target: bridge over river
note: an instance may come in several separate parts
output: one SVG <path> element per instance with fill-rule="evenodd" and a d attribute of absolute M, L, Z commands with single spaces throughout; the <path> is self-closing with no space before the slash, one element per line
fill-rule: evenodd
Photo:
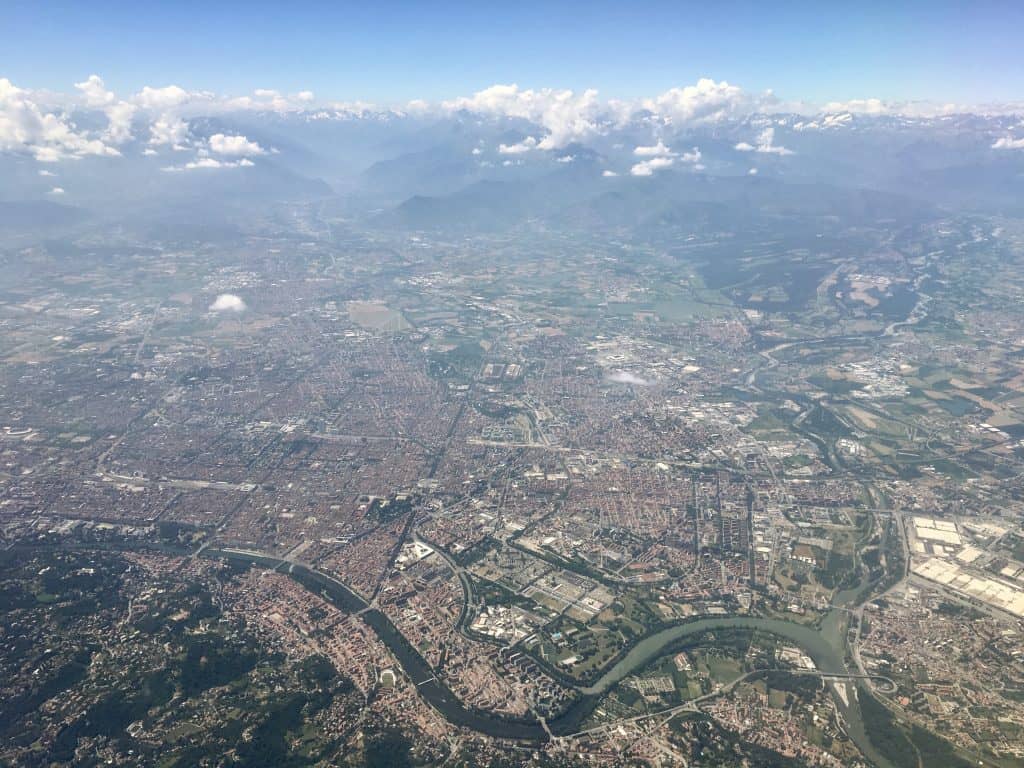
<path fill-rule="evenodd" d="M 514 719 L 467 707 L 435 676 L 434 671 L 385 615 L 333 577 L 300 563 L 250 550 L 209 547 L 202 552 L 202 556 L 226 559 L 282 571 L 344 611 L 357 614 L 391 651 L 425 699 L 452 724 L 495 737 L 542 743 L 553 737 L 570 737 L 580 732 L 580 726 L 592 712 L 603 694 L 632 673 L 643 668 L 685 639 L 716 630 L 749 629 L 776 635 L 801 648 L 812 660 L 831 690 L 836 704 L 843 717 L 847 733 L 864 755 L 880 768 L 892 768 L 892 764 L 877 751 L 867 735 L 860 712 L 859 697 L 871 694 L 865 685 L 865 676 L 851 673 L 844 662 L 846 612 L 837 609 L 827 616 L 820 629 L 778 619 L 733 616 L 696 619 L 652 633 L 640 641 L 591 685 L 579 688 L 581 696 L 562 715 L 543 724 L 537 719 Z M 687 704 L 673 709 L 684 710 Z"/>

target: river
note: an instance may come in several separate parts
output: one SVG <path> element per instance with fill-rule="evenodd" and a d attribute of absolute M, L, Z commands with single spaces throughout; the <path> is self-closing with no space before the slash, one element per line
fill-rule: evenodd
<path fill-rule="evenodd" d="M 516 720 L 467 707 L 439 680 L 422 656 L 414 649 L 386 616 L 340 582 L 318 571 L 274 557 L 247 551 L 209 548 L 202 555 L 279 569 L 347 613 L 361 612 L 360 618 L 371 627 L 396 658 L 406 674 L 417 686 L 422 696 L 452 724 L 492 736 L 541 743 L 549 737 L 537 720 Z M 824 620 L 820 629 L 783 620 L 751 617 L 718 617 L 693 620 L 658 631 L 644 638 L 591 685 L 580 689 L 582 696 L 557 718 L 547 722 L 551 732 L 557 736 L 575 733 L 597 705 L 602 695 L 630 674 L 647 666 L 680 640 L 716 630 L 747 629 L 770 633 L 797 645 L 813 660 L 818 669 L 827 673 L 846 674 L 848 670 L 844 661 L 846 621 L 844 610 L 834 609 Z M 857 695 L 870 695 L 863 686 L 852 682 L 831 683 L 833 697 L 844 718 L 848 735 L 865 756 L 880 768 L 892 768 L 892 764 L 877 752 L 866 733 L 860 712 Z M 839 593 L 840 605 L 857 592 L 859 587 Z M 840 696 L 836 691 L 836 685 L 845 685 L 847 696 Z"/>

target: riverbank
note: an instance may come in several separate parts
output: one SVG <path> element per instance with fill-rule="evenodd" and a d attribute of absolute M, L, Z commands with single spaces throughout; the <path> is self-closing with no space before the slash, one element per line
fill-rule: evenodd
<path fill-rule="evenodd" d="M 464 706 L 448 688 L 436 678 L 433 670 L 384 614 L 332 577 L 303 565 L 251 551 L 210 548 L 202 556 L 215 557 L 272 569 L 280 569 L 310 590 L 318 593 L 346 612 L 357 613 L 387 646 L 424 698 L 452 724 L 495 737 L 542 743 L 550 738 L 538 720 L 514 720 Z M 679 641 L 717 630 L 740 629 L 764 632 L 780 637 L 800 647 L 822 672 L 843 676 L 849 674 L 844 658 L 845 612 L 833 609 L 819 629 L 778 619 L 750 617 L 722 617 L 695 619 L 656 632 L 644 638 L 591 685 L 579 689 L 581 696 L 560 716 L 547 722 L 553 736 L 570 736 L 577 732 L 605 693 L 631 674 L 646 667 Z M 871 694 L 864 685 L 848 681 L 833 681 L 830 685 L 835 702 L 845 721 L 848 735 L 865 756 L 880 768 L 894 768 L 876 749 L 866 733 L 858 697 Z"/>

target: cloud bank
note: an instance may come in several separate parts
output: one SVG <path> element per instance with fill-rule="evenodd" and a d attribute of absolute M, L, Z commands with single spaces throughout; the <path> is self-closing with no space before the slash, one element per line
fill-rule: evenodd
<path fill-rule="evenodd" d="M 499 145 L 499 155 L 521 155 L 535 151 L 561 150 L 575 142 L 585 142 L 630 124 L 649 126 L 656 134 L 689 126 L 711 125 L 768 114 L 797 114 L 790 128 L 795 131 L 850 129 L 859 117 L 900 116 L 909 119 L 936 119 L 962 113 L 994 116 L 1024 113 L 1024 104 L 996 104 L 970 108 L 953 103 L 893 102 L 867 98 L 814 105 L 798 101 L 783 102 L 770 91 L 755 94 L 727 81 L 703 77 L 692 84 L 675 87 L 651 97 L 628 100 L 601 100 L 597 91 L 548 88 L 522 88 L 516 84 L 496 84 L 470 95 L 433 103 L 413 99 L 402 109 L 383 109 L 364 102 L 319 101 L 309 89 L 287 94 L 271 88 L 257 88 L 247 95 L 234 96 L 187 89 L 175 84 L 147 85 L 131 95 L 116 95 L 96 73 L 75 84 L 71 96 L 26 90 L 0 77 L 0 152 L 26 155 L 43 164 L 92 157 L 119 157 L 123 147 L 134 141 L 145 144 L 149 154 L 170 151 L 195 153 L 177 169 L 240 167 L 242 159 L 257 158 L 275 151 L 245 136 L 222 133 L 193 135 L 192 119 L 245 112 L 268 112 L 297 115 L 308 120 L 449 116 L 463 112 L 485 119 L 525 120 L 537 130 L 518 143 Z M 661 140 L 636 148 L 635 175 L 650 175 L 660 168 L 698 161 L 673 152 Z M 774 130 L 767 126 L 756 139 L 735 143 L 736 151 L 785 156 L 793 151 L 774 142 Z M 84 129 L 75 122 L 80 113 L 102 116 L 106 121 L 98 128 Z M 992 149 L 1019 149 L 1022 140 L 1006 136 L 993 140 Z M 222 159 L 217 166 L 208 160 L 211 155 Z M 81 124 L 96 125 L 95 118 Z"/>
<path fill-rule="evenodd" d="M 28 91 L 18 88 L 6 78 L 0 78 L 0 151 L 30 155 L 40 162 L 51 163 L 70 158 L 81 158 L 87 156 L 118 156 L 119 151 L 102 140 L 78 129 L 65 115 L 44 111 Z"/>
<path fill-rule="evenodd" d="M 442 109 L 449 112 L 466 111 L 485 115 L 518 118 L 537 124 L 548 131 L 548 135 L 537 142 L 537 148 L 544 150 L 559 149 L 574 141 L 582 140 L 599 131 L 599 120 L 603 109 L 595 90 L 587 90 L 580 94 L 567 90 L 544 89 L 536 90 L 528 89 L 522 90 L 515 84 L 491 86 L 470 96 L 442 102 Z"/>

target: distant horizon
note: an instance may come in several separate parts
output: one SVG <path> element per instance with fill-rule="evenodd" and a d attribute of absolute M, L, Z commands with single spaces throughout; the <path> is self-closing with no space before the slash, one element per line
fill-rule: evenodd
<path fill-rule="evenodd" d="M 504 92 L 521 101 L 543 98 L 571 103 L 585 101 L 599 111 L 624 113 L 643 110 L 669 94 L 689 89 L 702 89 L 709 84 L 744 100 L 743 113 L 820 115 L 841 112 L 863 115 L 896 115 L 912 117 L 934 117 L 959 114 L 1024 114 L 1024 89 L 1018 99 L 966 102 L 924 98 L 884 99 L 875 97 L 817 100 L 803 98 L 773 89 L 756 91 L 739 82 L 717 77 L 712 73 L 701 73 L 690 80 L 677 82 L 662 90 L 639 92 L 628 97 L 611 96 L 597 87 L 574 88 L 556 83 L 537 85 L 515 79 L 491 83 L 471 92 L 452 92 L 437 98 L 388 99 L 348 98 L 342 94 L 305 89 L 289 90 L 256 86 L 241 90 L 224 91 L 202 86 L 192 87 L 177 79 L 145 84 L 136 89 L 120 89 L 98 68 L 63 83 L 58 88 L 42 87 L 30 80 L 19 80 L 0 70 L 0 83 L 28 94 L 43 109 L 67 111 L 105 106 L 90 97 L 87 87 L 93 81 L 107 94 L 106 101 L 114 98 L 134 104 L 138 109 L 155 111 L 171 106 L 200 115 L 204 106 L 214 113 L 259 109 L 268 112 L 295 112 L 325 110 L 342 110 L 356 112 L 391 112 L 411 114 L 448 113 L 459 110 L 474 111 L 475 105 L 492 94 Z M 0 100 L 0 114 L 6 105 Z"/>
<path fill-rule="evenodd" d="M 673 165 L 676 158 L 698 170 L 704 169 L 700 148 L 693 146 L 678 154 L 662 144 L 659 131 L 733 124 L 764 115 L 752 122 L 757 133 L 734 140 L 736 151 L 782 156 L 793 155 L 793 150 L 774 142 L 774 125 L 788 125 L 779 115 L 796 114 L 793 131 L 836 129 L 849 125 L 854 115 L 935 118 L 974 113 L 996 118 L 984 139 L 992 150 L 1018 150 L 1024 147 L 1024 123 L 1013 123 L 1024 110 L 1024 103 L 973 106 L 918 101 L 900 102 L 866 99 L 818 104 L 787 100 L 771 91 L 755 92 L 729 81 L 706 77 L 647 96 L 626 100 L 606 99 L 597 90 L 532 89 L 513 84 L 496 84 L 472 93 L 435 101 L 415 100 L 397 106 L 398 114 L 414 118 L 451 117 L 463 111 L 483 118 L 521 121 L 525 133 L 496 147 L 502 156 L 557 150 L 632 127 L 652 138 L 636 146 L 636 154 L 645 158 L 631 169 L 639 176 Z M 235 129 L 193 132 L 192 120 L 242 113 L 303 114 L 314 118 L 391 117 L 393 107 L 358 101 L 332 101 L 310 90 L 290 92 L 259 88 L 240 94 L 221 94 L 207 89 L 189 90 L 178 85 L 146 86 L 135 92 L 117 93 L 99 74 L 91 74 L 63 93 L 33 90 L 0 75 L 0 154 L 29 156 L 42 165 L 86 157 L 122 157 L 129 146 L 144 141 L 143 156 L 194 151 L 193 157 L 161 167 L 163 171 L 252 167 L 254 157 L 279 154 L 278 147 L 263 145 Z M 65 189 L 55 186 L 49 194 L 64 195 Z"/>
<path fill-rule="evenodd" d="M 266 3 L 176 4 L 172 7 L 140 7 L 125 2 L 16 4 L 4 10 L 8 33 L 0 74 L 22 89 L 59 92 L 95 73 L 117 94 L 176 84 L 186 90 L 238 95 L 261 89 L 290 93 L 312 92 L 324 100 L 358 101 L 395 106 L 418 100 L 436 102 L 476 93 L 496 84 L 517 84 L 523 89 L 596 90 L 604 100 L 642 99 L 706 77 L 734 84 L 751 93 L 773 92 L 782 100 L 814 104 L 872 100 L 973 106 L 1024 101 L 1024 58 L 1017 53 L 1019 30 L 1024 28 L 1024 6 L 1007 2 L 973 3 L 969 9 L 952 2 L 865 3 L 852 10 L 804 2 L 776 4 L 724 3 L 714 7 L 658 2 L 621 6 L 611 3 L 521 4 L 505 11 L 454 1 L 424 6 L 402 2 L 375 4 L 372 10 L 353 4 L 312 3 L 297 11 Z"/>

